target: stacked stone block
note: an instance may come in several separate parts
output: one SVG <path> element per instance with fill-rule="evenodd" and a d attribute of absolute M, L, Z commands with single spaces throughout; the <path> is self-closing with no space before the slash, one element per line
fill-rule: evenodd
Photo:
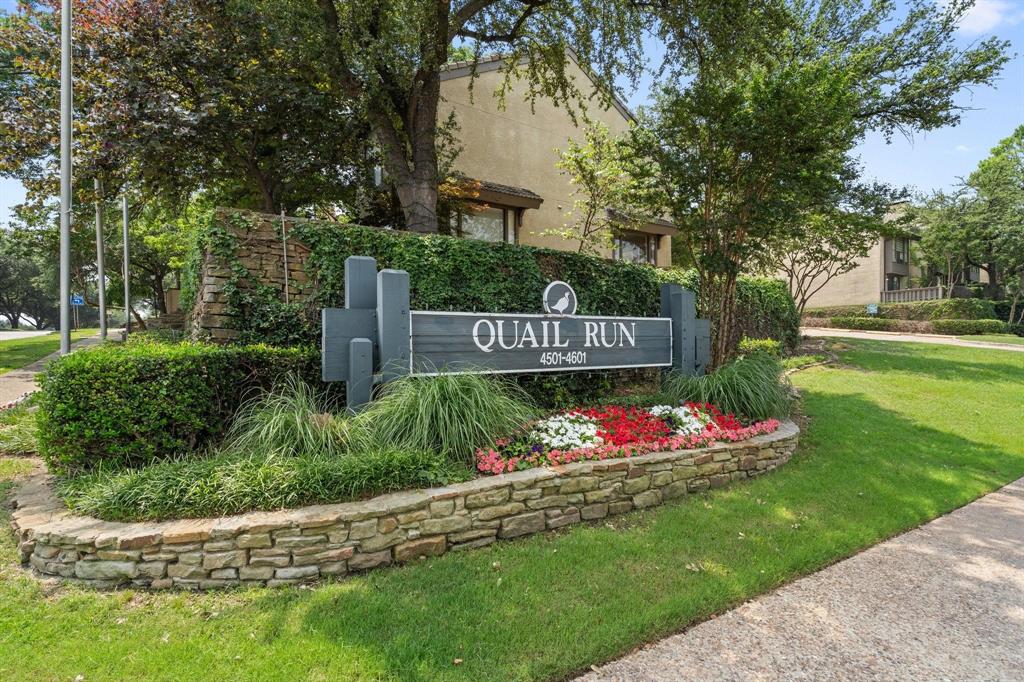
<path fill-rule="evenodd" d="M 256 512 L 232 517 L 148 523 L 115 523 L 71 514 L 54 495 L 47 476 L 34 476 L 17 492 L 12 520 L 23 561 L 40 575 L 55 576 L 101 588 L 129 585 L 152 588 L 208 589 L 244 585 L 289 585 L 484 546 L 492 543 L 659 505 L 663 502 L 765 473 L 788 461 L 797 443 L 798 428 L 788 421 L 775 432 L 745 441 L 696 450 L 665 452 L 629 458 L 580 463 L 490 476 L 451 486 L 386 495 L 363 501 L 272 512 Z"/>

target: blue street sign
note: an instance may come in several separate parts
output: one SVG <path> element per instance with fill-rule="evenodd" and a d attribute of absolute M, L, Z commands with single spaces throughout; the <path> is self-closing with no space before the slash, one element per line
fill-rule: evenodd
<path fill-rule="evenodd" d="M 76 294 L 71 294 L 71 305 L 76 306 L 84 306 L 84 296 Z"/>
<path fill-rule="evenodd" d="M 866 309 L 867 313 L 871 315 L 878 315 L 878 304 L 867 304 Z"/>

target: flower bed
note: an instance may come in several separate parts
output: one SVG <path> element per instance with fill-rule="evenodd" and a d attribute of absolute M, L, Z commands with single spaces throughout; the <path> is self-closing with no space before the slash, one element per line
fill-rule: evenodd
<path fill-rule="evenodd" d="M 712 404 L 688 403 L 680 406 L 660 405 L 649 408 L 610 406 L 565 411 L 534 423 L 515 437 L 497 441 L 495 447 L 478 450 L 476 454 L 477 470 L 489 474 L 499 474 L 541 466 L 561 465 L 579 461 L 629 457 L 659 451 L 686 450 L 710 446 L 720 441 L 735 442 L 775 431 L 780 421 L 771 419 L 744 426 L 731 414 L 724 414 Z"/>

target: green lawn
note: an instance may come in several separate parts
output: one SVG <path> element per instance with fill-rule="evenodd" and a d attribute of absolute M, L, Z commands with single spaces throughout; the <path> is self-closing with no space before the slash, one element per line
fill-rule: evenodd
<path fill-rule="evenodd" d="M 1013 334 L 991 334 L 987 335 L 971 335 L 958 337 L 959 339 L 967 341 L 977 341 L 993 343 L 998 343 L 1016 345 L 1024 345 L 1024 338 Z"/>
<path fill-rule="evenodd" d="M 60 349 L 60 340 L 58 331 L 49 334 L 20 339 L 0 340 L 0 375 L 15 369 L 24 367 Z M 95 335 L 100 330 L 96 329 L 83 329 L 72 331 L 71 335 L 72 341 Z"/>
<path fill-rule="evenodd" d="M 0 679 L 197 679 L 352 679 L 465 680 L 559 679 L 686 626 L 964 504 L 1024 474 L 1024 354 L 983 349 L 846 340 L 838 346 L 843 365 L 813 368 L 792 377 L 806 393 L 805 410 L 811 421 L 796 457 L 784 468 L 758 480 L 643 513 L 370 574 L 311 589 L 250 590 L 203 595 L 134 592 L 98 593 L 71 588 L 46 588 L 17 569 L 11 535 L 0 535 Z"/>

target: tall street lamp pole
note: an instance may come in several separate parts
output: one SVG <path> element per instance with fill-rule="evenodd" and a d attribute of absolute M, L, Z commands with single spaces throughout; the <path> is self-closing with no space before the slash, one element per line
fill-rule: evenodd
<path fill-rule="evenodd" d="M 105 256 L 104 233 L 103 196 L 103 183 L 97 176 L 94 180 L 94 187 L 96 195 L 95 206 L 95 227 L 96 231 L 97 269 L 98 298 L 100 335 L 104 341 L 107 337 L 107 320 L 105 282 Z"/>
<path fill-rule="evenodd" d="M 60 148 L 60 347 L 61 354 L 69 353 L 71 344 L 70 325 L 71 321 L 70 308 L 71 244 L 71 228 L 72 116 L 71 0 L 61 0 L 61 29 Z"/>
<path fill-rule="evenodd" d="M 127 338 L 131 325 L 131 317 L 129 267 L 129 207 L 127 195 L 122 195 L 122 202 L 123 262 L 123 277 L 125 309 L 125 337 Z"/>

